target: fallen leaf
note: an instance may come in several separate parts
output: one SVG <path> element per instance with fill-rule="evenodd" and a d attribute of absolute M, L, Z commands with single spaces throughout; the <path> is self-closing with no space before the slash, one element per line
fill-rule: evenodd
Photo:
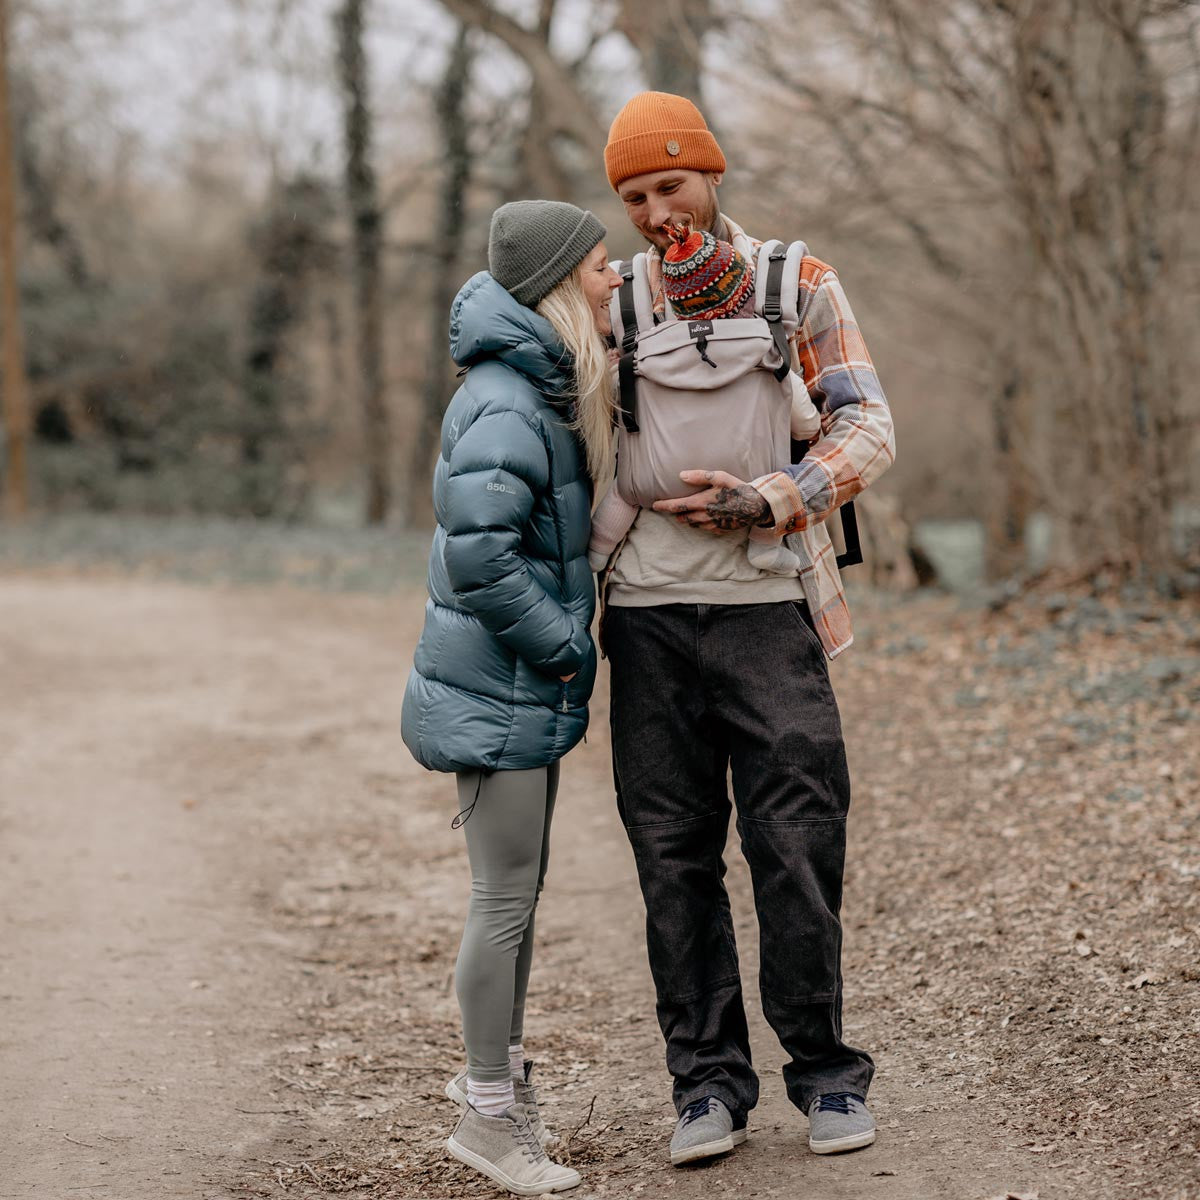
<path fill-rule="evenodd" d="M 1145 986 L 1151 986 L 1161 984 L 1165 982 L 1164 977 L 1156 972 L 1144 972 L 1131 981 L 1125 984 L 1126 989 L 1133 990 L 1138 990 Z"/>

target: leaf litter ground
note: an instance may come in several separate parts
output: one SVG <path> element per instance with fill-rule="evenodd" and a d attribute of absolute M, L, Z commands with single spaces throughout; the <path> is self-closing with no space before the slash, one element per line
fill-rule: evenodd
<path fill-rule="evenodd" d="M 867 1152 L 821 1160 L 806 1152 L 804 1119 L 783 1100 L 778 1049 L 754 1005 L 755 934 L 747 870 L 732 845 L 730 880 L 764 1096 L 743 1150 L 702 1170 L 674 1171 L 664 1160 L 673 1115 L 642 945 L 640 899 L 611 800 L 603 687 L 594 702 L 592 738 L 567 761 L 529 1006 L 527 1043 L 537 1059 L 547 1120 L 568 1137 L 564 1157 L 583 1172 L 582 1196 L 795 1195 L 909 1197 L 1137 1197 L 1178 1200 L 1200 1194 L 1200 706 L 1200 620 L 1194 605 L 1105 600 L 1080 592 L 1035 595 L 989 609 L 942 596 L 858 600 L 858 644 L 832 670 L 847 735 L 855 786 L 844 915 L 847 1038 L 876 1055 L 879 1142 Z M 292 1028 L 274 1066 L 274 1098 L 300 1106 L 312 1137 L 244 1175 L 238 1194 L 441 1198 L 500 1194 L 443 1151 L 456 1114 L 441 1089 L 462 1058 L 452 977 L 468 882 L 460 835 L 450 833 L 453 787 L 408 765 L 401 755 L 315 824 L 280 836 L 297 868 L 273 918 L 311 943 Z M 400 594 L 406 650 L 415 636 L 417 597 Z"/>

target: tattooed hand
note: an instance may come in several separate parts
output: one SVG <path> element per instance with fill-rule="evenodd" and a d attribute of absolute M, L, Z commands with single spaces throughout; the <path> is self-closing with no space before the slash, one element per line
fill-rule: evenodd
<path fill-rule="evenodd" d="M 731 531 L 749 527 L 759 523 L 769 516 L 769 507 L 764 497 L 749 484 L 724 472 L 695 470 L 682 472 L 680 477 L 686 483 L 694 485 L 709 485 L 707 489 L 692 496 L 681 499 L 656 501 L 652 507 L 657 511 L 672 513 L 680 523 L 714 531 Z"/>

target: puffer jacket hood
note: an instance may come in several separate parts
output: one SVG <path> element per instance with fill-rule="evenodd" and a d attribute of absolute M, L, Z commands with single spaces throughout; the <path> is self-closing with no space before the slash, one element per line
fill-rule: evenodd
<path fill-rule="evenodd" d="M 525 375 L 557 406 L 564 406 L 571 384 L 572 358 L 548 321 L 530 308 L 521 304 L 485 270 L 471 278 L 460 290 L 451 307 L 450 344 L 452 357 L 461 368 L 492 356 Z"/>
<path fill-rule="evenodd" d="M 430 769 L 442 771 L 530 769 L 556 762 L 583 737 L 587 724 L 587 706 L 596 675 L 596 651 L 589 631 L 596 594 L 586 555 L 590 529 L 591 486 L 581 443 L 569 427 L 570 359 L 548 321 L 518 303 L 485 271 L 465 283 L 451 309 L 451 350 L 457 362 L 469 368 L 444 417 L 433 491 L 437 525 L 430 556 L 426 617 L 405 692 L 401 736 L 416 759 Z"/>

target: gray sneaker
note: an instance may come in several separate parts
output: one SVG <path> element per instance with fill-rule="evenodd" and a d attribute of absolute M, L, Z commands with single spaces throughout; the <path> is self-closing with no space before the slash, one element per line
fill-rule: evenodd
<path fill-rule="evenodd" d="M 810 1123 L 809 1149 L 818 1154 L 832 1154 L 853 1150 L 867 1146 L 875 1141 L 876 1133 L 875 1122 L 862 1097 L 851 1093 L 828 1093 L 820 1096 L 812 1102 L 808 1112 Z"/>
<path fill-rule="evenodd" d="M 553 1147 L 561 1143 L 559 1136 L 548 1129 L 540 1115 L 536 1088 L 531 1082 L 532 1060 L 524 1060 L 524 1081 L 514 1080 L 514 1096 L 516 1101 L 524 1106 L 528 1119 L 543 1149 Z M 444 1091 L 445 1095 L 463 1110 L 468 1106 L 467 1083 L 467 1068 L 463 1067 L 446 1085 Z"/>
<path fill-rule="evenodd" d="M 679 1118 L 670 1145 L 671 1163 L 676 1166 L 729 1152 L 746 1140 L 746 1123 L 735 1129 L 732 1114 L 721 1101 L 713 1097 L 705 1097 L 686 1106 Z"/>
<path fill-rule="evenodd" d="M 458 1160 L 474 1168 L 513 1194 L 525 1196 L 536 1196 L 568 1190 L 581 1184 L 581 1177 L 576 1170 L 552 1162 L 539 1144 L 522 1106 L 515 1104 L 498 1117 L 487 1116 L 468 1105 L 447 1145 L 450 1154 Z"/>

